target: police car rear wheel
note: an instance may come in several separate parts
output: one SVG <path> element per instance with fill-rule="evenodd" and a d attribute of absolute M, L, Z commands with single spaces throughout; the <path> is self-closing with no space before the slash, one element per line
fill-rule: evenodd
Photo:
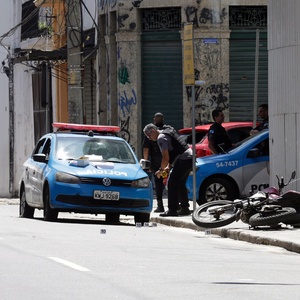
<path fill-rule="evenodd" d="M 26 198 L 25 191 L 26 190 L 22 189 L 21 194 L 19 208 L 19 216 L 25 218 L 33 218 L 34 214 L 34 208 L 30 207 L 27 203 Z"/>
<path fill-rule="evenodd" d="M 218 177 L 215 177 L 210 179 L 204 183 L 200 191 L 200 196 L 199 194 L 200 203 L 198 204 L 201 204 L 212 201 L 219 200 L 233 200 L 237 197 L 237 193 L 236 189 L 230 181 L 226 179 Z"/>

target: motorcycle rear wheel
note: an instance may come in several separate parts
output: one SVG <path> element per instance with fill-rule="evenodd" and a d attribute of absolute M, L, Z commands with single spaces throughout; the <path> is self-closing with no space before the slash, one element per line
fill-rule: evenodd
<path fill-rule="evenodd" d="M 254 226 L 252 227 L 261 226 L 271 226 L 275 225 L 279 223 L 285 223 L 289 224 L 291 222 L 290 221 L 294 220 L 294 217 L 297 213 L 295 209 L 291 207 L 284 207 L 279 210 L 273 212 L 267 215 L 262 215 L 261 213 L 257 213 L 250 217 L 249 220 L 249 225 Z"/>
<path fill-rule="evenodd" d="M 235 221 L 237 217 L 237 212 L 234 205 L 232 201 L 226 200 L 216 200 L 204 204 L 200 206 L 193 212 L 192 217 L 193 222 L 198 226 L 204 228 L 215 228 L 225 226 Z M 208 212 L 208 209 L 212 210 L 214 208 L 223 208 L 224 212 L 220 215 L 218 217 L 214 215 L 210 212 Z"/>

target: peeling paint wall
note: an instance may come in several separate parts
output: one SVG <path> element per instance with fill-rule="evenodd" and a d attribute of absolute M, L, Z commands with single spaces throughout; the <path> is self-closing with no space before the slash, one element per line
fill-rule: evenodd
<path fill-rule="evenodd" d="M 0 183 L 0 197 L 9 197 L 9 157 L 9 108 L 9 80 L 3 69 L 1 69 L 0 78 L 0 89 L 1 93 L 0 110 L 1 129 L 0 134 L 0 141 L 1 139 L 0 148 L 0 169 L 2 173 Z M 9 30 L 12 23 L 10 18 L 11 14 L 11 5 L 10 1 L 5 1 L 5 3 L 2 3 L 1 12 L 2 10 L 2 16 L 0 20 L 0 37 Z M 7 58 L 8 53 L 6 49 L 2 46 L 0 46 L 0 65 L 4 60 L 5 64 L 5 67 L 8 67 L 8 63 Z M 6 45 L 10 45 L 10 40 L 4 39 L 6 40 L 1 41 Z"/>

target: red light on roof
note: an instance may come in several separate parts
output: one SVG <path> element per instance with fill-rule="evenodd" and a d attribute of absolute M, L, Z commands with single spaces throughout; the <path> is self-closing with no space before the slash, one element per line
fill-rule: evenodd
<path fill-rule="evenodd" d="M 57 131 L 67 130 L 78 131 L 88 131 L 90 130 L 95 132 L 108 133 L 117 133 L 120 131 L 120 127 L 116 126 L 100 125 L 92 125 L 82 124 L 62 123 L 56 122 L 52 124 L 53 128 L 57 129 Z"/>

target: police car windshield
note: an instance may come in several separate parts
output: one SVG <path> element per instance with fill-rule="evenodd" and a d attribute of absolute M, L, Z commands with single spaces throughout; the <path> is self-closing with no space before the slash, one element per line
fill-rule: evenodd
<path fill-rule="evenodd" d="M 57 137 L 56 158 L 60 160 L 67 160 L 78 159 L 84 157 L 88 158 L 91 161 L 100 161 L 120 163 L 135 164 L 136 162 L 134 157 L 128 145 L 123 140 L 111 139 L 103 137 L 96 137 L 92 138 L 88 136 L 81 136 L 71 135 L 69 136 L 65 136 Z"/>

